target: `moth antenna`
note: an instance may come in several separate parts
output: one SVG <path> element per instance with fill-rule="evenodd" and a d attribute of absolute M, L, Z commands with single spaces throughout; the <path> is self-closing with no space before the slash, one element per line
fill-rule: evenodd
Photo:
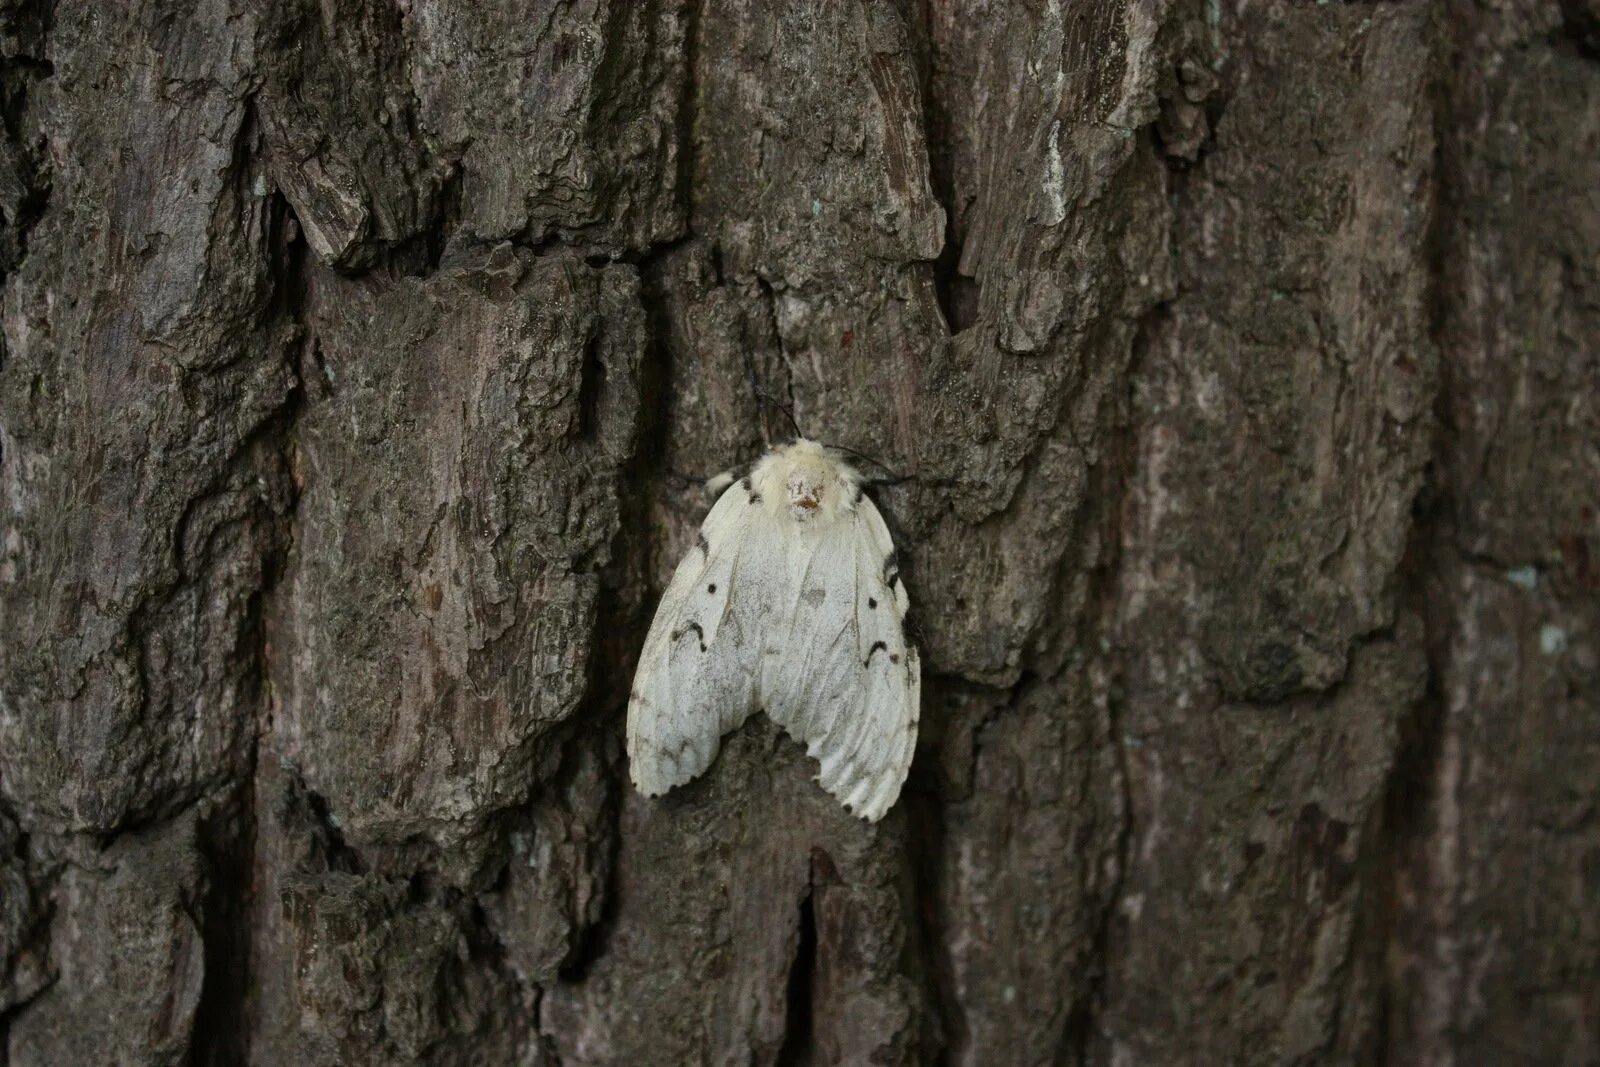
<path fill-rule="evenodd" d="M 913 479 L 915 476 L 904 476 L 896 474 L 888 465 L 853 448 L 842 445 L 830 446 L 838 451 L 865 462 L 889 473 L 891 477 L 885 478 L 875 478 L 863 479 L 863 484 L 871 486 L 896 484 Z"/>
<path fill-rule="evenodd" d="M 741 464 L 709 476 L 682 472 L 668 468 L 664 472 L 667 479 L 678 488 L 685 489 L 699 487 L 717 495 L 749 471 L 751 464 Z"/>
<path fill-rule="evenodd" d="M 805 436 L 801 431 L 793 412 L 791 404 L 785 404 L 763 388 L 756 370 L 751 352 L 747 347 L 744 351 L 744 361 L 747 379 L 753 397 L 763 412 L 769 409 L 781 412 L 787 420 L 796 438 Z M 768 433 L 766 419 L 762 417 L 761 422 L 763 443 L 769 447 L 773 444 Z"/>
<path fill-rule="evenodd" d="M 703 484 L 708 480 L 703 477 L 693 474 L 688 474 L 668 468 L 664 470 L 665 477 L 679 488 L 687 488 L 697 484 Z"/>
<path fill-rule="evenodd" d="M 949 487 L 957 484 L 956 480 L 947 478 L 925 478 L 915 474 L 911 474 L 884 478 L 864 478 L 862 484 L 870 489 L 885 486 L 895 486 L 907 483 L 915 483 L 923 486 L 934 487 Z"/>
<path fill-rule="evenodd" d="M 800 428 L 796 419 L 791 405 L 784 405 L 769 395 L 765 398 L 773 407 L 784 414 L 796 439 L 802 438 L 806 436 Z"/>

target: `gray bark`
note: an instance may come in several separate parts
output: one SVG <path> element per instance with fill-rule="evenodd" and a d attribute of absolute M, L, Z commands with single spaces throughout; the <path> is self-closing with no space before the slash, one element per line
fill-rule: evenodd
<path fill-rule="evenodd" d="M 76 1063 L 1596 1063 L 1600 1047 L 1600 10 L 1593 0 L 1220 3 L 1199 0 L 445 3 L 433 0 L 0 0 L 0 1065 Z M 760 718 L 732 736 L 704 778 L 658 802 L 630 790 L 620 740 L 631 673 L 656 597 L 710 500 L 691 480 L 754 457 L 785 425 L 785 405 L 808 435 L 859 450 L 899 477 L 874 492 L 898 539 L 926 663 L 921 741 L 905 795 L 881 824 L 859 823 L 816 788 L 801 749 Z"/>

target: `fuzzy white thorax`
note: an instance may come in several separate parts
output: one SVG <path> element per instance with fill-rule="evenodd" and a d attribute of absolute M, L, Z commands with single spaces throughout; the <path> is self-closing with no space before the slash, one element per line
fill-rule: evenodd
<path fill-rule="evenodd" d="M 762 504 L 775 514 L 788 517 L 797 522 L 825 526 L 854 508 L 859 494 L 860 476 L 854 469 L 837 458 L 832 450 L 814 441 L 801 438 L 791 444 L 776 447 L 757 463 L 751 475 L 752 487 L 760 495 Z"/>

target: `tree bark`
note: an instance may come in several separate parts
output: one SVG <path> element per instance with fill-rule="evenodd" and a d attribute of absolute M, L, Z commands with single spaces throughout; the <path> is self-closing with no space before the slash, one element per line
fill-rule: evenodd
<path fill-rule="evenodd" d="M 1594 0 L 977 2 L 262 0 L 0 0 L 0 1063 L 825 1064 L 1596 1063 L 1600 1050 L 1600 11 Z M 705 777 L 659 801 L 632 792 L 620 739 L 632 672 L 656 598 L 711 500 L 696 483 L 787 434 L 786 409 L 806 435 L 855 449 L 892 476 L 873 491 L 897 538 L 926 665 L 919 751 L 898 807 L 867 826 L 819 791 L 801 748 L 760 717 L 730 737 Z"/>

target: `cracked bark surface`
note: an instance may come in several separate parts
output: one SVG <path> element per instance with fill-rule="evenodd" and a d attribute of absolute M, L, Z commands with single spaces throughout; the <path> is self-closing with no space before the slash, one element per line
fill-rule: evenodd
<path fill-rule="evenodd" d="M 623 0 L 449 5 L 433 0 L 0 0 L 0 1064 L 115 1063 L 1594 1063 L 1600 1049 L 1600 198 L 1600 9 L 1581 1 L 1212 4 L 1183 0 L 1005 3 Z M 787 428 L 774 399 L 812 436 L 861 451 L 891 477 L 874 492 L 896 536 L 925 655 L 922 739 L 901 804 L 868 827 L 816 789 L 803 751 L 760 717 L 731 737 L 705 777 L 659 802 L 632 793 L 619 743 L 632 668 L 656 598 L 711 500 L 691 480 L 750 459 Z"/>

